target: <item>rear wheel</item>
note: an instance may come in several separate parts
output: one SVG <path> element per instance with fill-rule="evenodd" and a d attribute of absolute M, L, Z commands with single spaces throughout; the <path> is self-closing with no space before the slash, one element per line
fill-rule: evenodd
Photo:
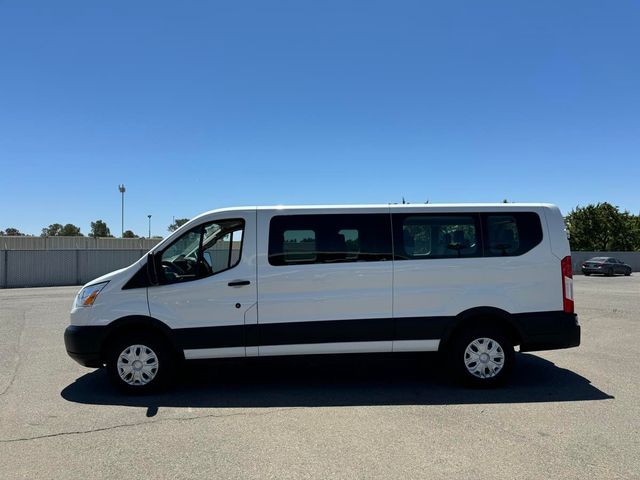
<path fill-rule="evenodd" d="M 466 385 L 472 387 L 489 388 L 499 386 L 507 380 L 512 370 L 515 359 L 513 344 L 497 327 L 490 326 L 484 327 L 479 326 L 463 331 L 453 339 L 449 352 L 449 364 L 456 377 Z"/>
<path fill-rule="evenodd" d="M 625 272 L 625 276 L 630 276 L 632 272 L 632 271 L 633 270 L 629 269 Z"/>
<path fill-rule="evenodd" d="M 174 364 L 174 358 L 164 339 L 157 335 L 146 333 L 131 333 L 117 339 L 111 344 L 107 354 L 107 369 L 110 380 L 117 388 L 128 393 L 139 394 L 149 393 L 167 385 L 173 376 Z"/>

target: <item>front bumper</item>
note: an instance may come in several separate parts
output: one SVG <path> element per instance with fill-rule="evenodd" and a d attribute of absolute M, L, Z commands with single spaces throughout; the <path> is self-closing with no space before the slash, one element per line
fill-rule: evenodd
<path fill-rule="evenodd" d="M 106 336 L 106 327 L 100 326 L 83 326 L 71 325 L 66 328 L 64 334 L 64 340 L 67 353 L 70 357 L 80 364 L 87 367 L 98 368 L 103 366 L 102 350 L 103 342 Z"/>
<path fill-rule="evenodd" d="M 571 314 L 560 311 L 555 311 L 551 312 L 542 312 L 530 314 L 518 314 L 513 316 L 522 338 L 520 349 L 521 352 L 531 351 L 550 350 L 569 348 L 579 346 L 581 339 L 581 330 L 576 313 Z"/>

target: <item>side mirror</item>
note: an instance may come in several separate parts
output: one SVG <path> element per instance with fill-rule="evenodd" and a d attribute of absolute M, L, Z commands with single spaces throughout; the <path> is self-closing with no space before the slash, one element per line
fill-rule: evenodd
<path fill-rule="evenodd" d="M 157 261 L 156 256 L 151 252 L 147 254 L 147 266 L 146 264 L 147 271 L 147 275 L 149 282 L 151 286 L 159 285 L 159 281 Z"/>

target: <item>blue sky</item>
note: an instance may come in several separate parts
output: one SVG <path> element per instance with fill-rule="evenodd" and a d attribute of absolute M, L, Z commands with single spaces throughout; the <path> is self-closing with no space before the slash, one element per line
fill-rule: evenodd
<path fill-rule="evenodd" d="M 34 2 L 0 0 L 0 230 L 12 225 L 34 235 L 51 223 L 76 223 L 86 235 L 90 221 L 102 218 L 116 235 L 120 232 L 119 182 L 127 185 L 125 227 L 145 235 L 148 213 L 153 214 L 153 234 L 164 235 L 172 217 L 190 217 L 209 209 L 232 205 L 306 203 L 365 203 L 410 202 L 541 201 L 557 203 L 566 212 L 578 204 L 607 201 L 640 213 L 640 4 L 635 1 L 413 1 L 172 1 Z"/>

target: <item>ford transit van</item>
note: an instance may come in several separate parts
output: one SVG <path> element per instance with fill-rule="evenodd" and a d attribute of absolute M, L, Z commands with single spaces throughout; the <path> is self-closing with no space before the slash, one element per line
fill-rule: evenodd
<path fill-rule="evenodd" d="M 128 391 L 145 392 L 167 383 L 185 360 L 210 358 L 349 353 L 438 351 L 456 376 L 472 386 L 494 386 L 505 381 L 513 367 L 515 346 L 521 351 L 549 350 L 579 346 L 580 330 L 574 309 L 570 252 L 561 212 L 551 204 L 502 204 L 313 206 L 229 208 L 209 211 L 188 222 L 134 264 L 96 279 L 83 287 L 75 299 L 64 338 L 68 354 L 83 366 L 106 367 L 112 382 Z"/>

